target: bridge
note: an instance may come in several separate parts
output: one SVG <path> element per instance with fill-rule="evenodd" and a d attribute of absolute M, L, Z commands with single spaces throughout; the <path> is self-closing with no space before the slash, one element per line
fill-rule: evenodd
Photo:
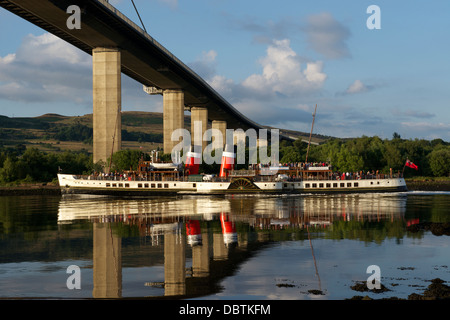
<path fill-rule="evenodd" d="M 94 161 L 105 160 L 110 156 L 111 150 L 118 151 L 121 147 L 121 72 L 142 84 L 146 93 L 162 95 L 163 99 L 164 145 L 164 152 L 169 154 L 178 141 L 170 140 L 174 129 L 183 128 L 185 110 L 191 111 L 191 135 L 203 134 L 209 122 L 213 128 L 220 130 L 225 137 L 225 129 L 261 129 L 265 127 L 252 121 L 237 110 L 218 93 L 203 79 L 143 30 L 105 0 L 0 0 L 0 6 L 64 40 L 92 56 L 93 62 L 93 123 L 94 135 L 93 139 Z M 80 9 L 80 28 L 69 28 L 67 23 L 72 14 L 67 9 L 74 4 Z M 200 120 L 202 124 L 202 132 L 194 133 L 193 123 Z"/>

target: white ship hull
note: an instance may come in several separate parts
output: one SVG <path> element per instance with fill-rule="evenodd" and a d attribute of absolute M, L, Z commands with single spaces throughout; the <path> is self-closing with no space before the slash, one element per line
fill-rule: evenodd
<path fill-rule="evenodd" d="M 407 191 L 406 183 L 403 178 L 364 179 L 358 180 L 316 180 L 294 181 L 254 181 L 248 178 L 239 178 L 229 179 L 225 181 L 205 181 L 201 182 L 185 181 L 152 181 L 130 180 L 114 180 L 96 179 L 88 177 L 79 177 L 68 174 L 58 174 L 59 183 L 62 194 L 83 194 L 102 195 L 125 196 L 152 196 L 186 194 L 198 195 L 207 194 L 278 194 L 301 193 L 322 193 L 375 192 L 390 192 Z"/>

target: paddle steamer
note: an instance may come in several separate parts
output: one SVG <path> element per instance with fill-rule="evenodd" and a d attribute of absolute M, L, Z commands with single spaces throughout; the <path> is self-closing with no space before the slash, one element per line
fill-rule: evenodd
<path fill-rule="evenodd" d="M 185 165 L 170 163 L 159 163 L 147 161 L 140 161 L 137 171 L 126 171 L 121 173 L 99 174 L 84 176 L 58 173 L 59 185 L 63 194 L 82 194 L 124 196 L 194 195 L 280 194 L 372 192 L 392 192 L 407 191 L 406 183 L 401 174 L 370 172 L 342 173 L 333 171 L 331 166 L 325 163 L 311 163 L 271 166 L 253 165 L 249 170 L 234 170 L 234 154 L 224 151 L 219 175 L 199 174 L 199 165 L 195 159 L 199 155 L 194 153 L 188 153 Z"/>

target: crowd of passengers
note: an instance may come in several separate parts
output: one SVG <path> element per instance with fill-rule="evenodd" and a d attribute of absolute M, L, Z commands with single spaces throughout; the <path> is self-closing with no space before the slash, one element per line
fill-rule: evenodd
<path fill-rule="evenodd" d="M 272 165 L 271 163 L 267 164 L 251 164 L 249 165 L 249 169 L 254 170 L 256 170 L 264 168 L 280 166 L 281 167 L 287 167 L 292 170 L 298 169 L 299 170 L 306 170 L 311 167 L 327 167 L 331 170 L 332 166 L 326 162 L 310 162 L 306 163 L 300 162 L 291 162 L 289 163 L 284 163 L 276 164 Z"/>
<path fill-rule="evenodd" d="M 356 172 L 334 172 L 330 174 L 327 174 L 319 172 L 307 174 L 302 177 L 300 176 L 296 176 L 295 174 L 287 175 L 286 181 L 291 181 L 312 180 L 350 180 L 373 179 L 382 179 L 395 177 L 392 173 L 388 174 L 380 173 L 378 170 L 376 171 L 373 170 L 366 173 L 362 171 Z M 400 177 L 400 172 L 398 172 L 397 177 Z"/>
<path fill-rule="evenodd" d="M 365 172 L 361 171 L 357 172 L 340 172 L 326 173 L 318 171 L 306 174 L 302 177 L 301 175 L 298 176 L 294 174 L 285 174 L 281 171 L 277 172 L 287 177 L 284 180 L 288 181 L 315 180 L 349 180 L 372 179 L 380 179 L 392 177 L 392 174 L 384 174 L 374 170 Z M 110 173 L 98 173 L 96 172 L 88 177 L 89 180 L 106 180 L 129 181 L 148 181 L 150 180 L 159 181 L 163 180 L 161 174 L 157 173 L 151 176 L 147 175 L 147 173 L 128 172 L 119 172 L 115 171 Z M 164 179 L 167 180 L 172 180 L 169 176 Z M 271 177 L 265 176 L 263 177 L 268 179 Z M 290 167 L 291 169 L 296 167 L 294 166 Z M 399 172 L 397 176 L 401 176 Z M 327 166 L 325 163 L 323 166 Z"/>
<path fill-rule="evenodd" d="M 88 176 L 89 181 L 90 180 L 111 180 L 124 181 L 122 180 L 131 181 L 137 181 L 135 180 L 144 181 L 148 181 L 149 177 L 151 176 L 146 174 L 148 173 L 126 172 L 119 172 L 116 171 L 108 173 L 100 172 L 102 173 L 94 172 L 94 174 Z M 161 180 L 161 174 L 155 174 L 151 177 L 156 181 Z"/>

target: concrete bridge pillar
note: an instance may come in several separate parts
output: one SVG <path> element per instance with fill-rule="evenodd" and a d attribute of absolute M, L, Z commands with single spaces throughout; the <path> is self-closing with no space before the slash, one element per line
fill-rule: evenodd
<path fill-rule="evenodd" d="M 184 128 L 184 92 L 181 90 L 163 90 L 163 143 L 164 153 L 171 153 L 174 146 L 176 146 L 181 140 L 181 136 L 179 140 L 173 141 L 171 139 L 173 131 L 177 129 Z"/>
<path fill-rule="evenodd" d="M 212 140 L 213 145 L 213 149 L 223 149 L 224 146 L 226 142 L 226 135 L 227 123 L 226 121 L 218 120 L 213 120 L 212 123 L 212 129 L 216 129 L 220 131 L 222 135 L 222 142 L 220 145 L 220 141 L 217 140 L 213 138 L 213 142 Z"/>
<path fill-rule="evenodd" d="M 121 54 L 118 48 L 106 48 L 100 47 L 94 49 L 92 54 L 93 60 L 93 158 L 94 164 L 100 160 L 106 162 L 113 152 L 121 150 Z"/>
<path fill-rule="evenodd" d="M 191 138 L 193 146 L 201 146 L 201 150 L 197 150 L 202 153 L 207 144 L 207 141 L 203 141 L 203 136 L 204 132 L 208 129 L 208 112 L 207 108 L 201 107 L 191 107 Z"/>

